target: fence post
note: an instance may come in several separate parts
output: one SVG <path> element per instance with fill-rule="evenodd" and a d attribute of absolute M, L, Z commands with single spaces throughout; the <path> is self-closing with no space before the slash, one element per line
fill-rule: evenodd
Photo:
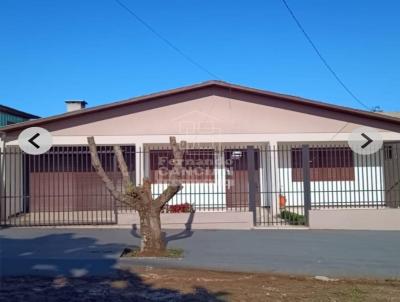
<path fill-rule="evenodd" d="M 249 194 L 249 210 L 253 212 L 253 223 L 256 224 L 256 193 L 255 172 L 255 153 L 254 146 L 247 146 L 247 162 L 248 172 Z"/>
<path fill-rule="evenodd" d="M 5 168 L 6 156 L 4 144 L 4 139 L 5 138 L 1 137 L 2 141 L 2 145 L 0 147 L 0 225 L 6 224 L 7 220 L 7 215 L 6 217 L 7 210 L 6 206 L 5 189 Z"/>
<path fill-rule="evenodd" d="M 309 145 L 302 145 L 302 159 L 303 175 L 303 179 L 304 201 L 304 209 L 306 221 L 307 225 L 309 225 L 309 211 L 311 208 L 311 196 L 310 175 L 310 152 Z"/>

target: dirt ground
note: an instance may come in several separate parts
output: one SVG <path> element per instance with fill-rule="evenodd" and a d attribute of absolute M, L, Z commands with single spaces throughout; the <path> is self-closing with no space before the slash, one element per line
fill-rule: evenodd
<path fill-rule="evenodd" d="M 221 272 L 213 271 L 186 269 L 169 269 L 146 266 L 133 268 L 129 271 L 121 272 L 118 276 L 110 277 L 99 277 L 67 278 L 60 276 L 55 278 L 33 277 L 4 278 L 1 280 L 0 301 L 131 301 L 400 301 L 400 280 L 378 280 L 344 279 L 323 281 L 310 277 L 270 274 Z"/>

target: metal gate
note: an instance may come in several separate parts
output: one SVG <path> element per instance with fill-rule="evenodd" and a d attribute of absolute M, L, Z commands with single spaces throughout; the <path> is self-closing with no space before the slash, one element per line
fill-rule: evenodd
<path fill-rule="evenodd" d="M 352 208 L 368 209 L 396 208 L 400 207 L 400 142 L 386 143 L 378 152 L 367 155 L 360 155 L 355 153 L 346 145 L 331 144 L 323 145 L 280 144 L 275 148 L 268 148 L 261 150 L 261 159 L 265 161 L 262 165 L 264 167 L 262 180 L 263 184 L 260 191 L 262 201 L 255 214 L 255 225 L 261 226 L 286 225 L 307 225 L 309 210 Z"/>
<path fill-rule="evenodd" d="M 117 223 L 117 205 L 92 167 L 88 146 L 54 146 L 47 153 L 40 155 L 29 155 L 23 152 L 16 146 L 8 146 L 1 154 L 0 205 L 0 224 L 11 226 L 67 225 L 112 224 Z M 114 156 L 112 146 L 98 146 L 99 156 L 104 168 L 117 185 L 122 186 L 121 181 Z M 123 150 L 131 173 L 134 173 L 135 161 L 134 146 L 124 146 Z"/>

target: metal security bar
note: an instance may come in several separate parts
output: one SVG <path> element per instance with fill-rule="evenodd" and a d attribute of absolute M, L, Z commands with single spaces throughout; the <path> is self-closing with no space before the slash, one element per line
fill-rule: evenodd
<path fill-rule="evenodd" d="M 224 143 L 190 144 L 184 154 L 182 182 L 183 188 L 164 208 L 164 213 L 201 212 L 253 212 L 255 226 L 307 225 L 309 210 L 352 208 L 368 208 L 372 209 L 395 208 L 400 207 L 400 142 L 386 143 L 378 152 L 368 155 L 358 155 L 351 151 L 347 145 L 331 144 L 321 145 L 281 143 L 274 147 L 264 144 L 228 144 Z M 46 154 L 35 156 L 25 154 L 17 147 L 8 147 L 1 154 L 1 175 L 0 224 L 5 225 L 59 225 L 82 224 L 106 224 L 117 223 L 118 214 L 132 212 L 130 208 L 114 201 L 93 169 L 87 146 L 54 146 Z M 152 193 L 155 198 L 167 187 L 169 176 L 172 170 L 172 152 L 167 144 L 151 144 L 138 149 L 133 146 L 121 146 L 133 183 L 140 185 L 144 176 L 150 178 L 152 185 Z M 121 174 L 118 169 L 112 146 L 98 146 L 98 152 L 104 168 L 117 187 L 122 190 Z"/>
<path fill-rule="evenodd" d="M 90 154 L 87 146 L 54 146 L 47 153 L 40 155 L 29 155 L 21 151 L 19 147 L 12 146 L 5 149 L 1 155 L 1 176 L 0 224 L 16 226 L 51 225 L 75 225 L 98 224 L 112 224 L 117 222 L 117 205 L 92 167 Z M 112 146 L 98 146 L 99 157 L 104 168 L 117 185 L 121 186 L 121 179 L 114 156 Z M 134 146 L 124 146 L 123 150 L 130 169 L 134 175 Z"/>
<path fill-rule="evenodd" d="M 182 182 L 183 188 L 165 207 L 164 212 L 169 213 L 196 211 L 209 212 L 214 211 L 250 211 L 253 203 L 260 203 L 260 194 L 255 194 L 255 200 L 250 198 L 249 185 L 249 166 L 247 146 L 211 145 L 196 145 L 188 148 L 184 153 Z M 152 193 L 155 198 L 168 186 L 168 181 L 172 168 L 172 150 L 167 146 L 152 146 L 138 151 L 138 156 L 143 162 L 141 175 L 150 178 L 152 185 Z M 255 148 L 253 159 L 256 168 L 252 173 L 256 174 L 255 180 L 258 187 L 260 180 L 260 148 Z"/>
<path fill-rule="evenodd" d="M 367 155 L 360 155 L 355 153 L 346 145 L 323 145 L 281 144 L 274 148 L 265 148 L 265 155 L 267 165 L 265 172 L 266 185 L 264 191 L 261 191 L 262 203 L 256 219 L 256 225 L 305 225 L 308 221 L 308 211 L 323 209 L 362 208 L 379 209 L 400 207 L 400 143 L 387 143 L 378 152 Z"/>

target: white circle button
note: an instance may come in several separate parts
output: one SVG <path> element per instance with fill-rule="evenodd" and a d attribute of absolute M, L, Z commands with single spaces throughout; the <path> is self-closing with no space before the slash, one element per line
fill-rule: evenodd
<path fill-rule="evenodd" d="M 21 149 L 25 152 L 32 155 L 37 155 L 42 154 L 46 152 L 51 148 L 53 141 L 52 136 L 49 131 L 43 128 L 39 127 L 31 127 L 24 130 L 19 134 L 18 139 L 18 143 Z"/>
<path fill-rule="evenodd" d="M 351 149 L 356 153 L 362 155 L 367 155 L 375 153 L 381 149 L 383 144 L 383 140 L 381 135 L 376 129 L 368 127 L 361 127 L 352 131 L 348 139 L 348 143 Z"/>

